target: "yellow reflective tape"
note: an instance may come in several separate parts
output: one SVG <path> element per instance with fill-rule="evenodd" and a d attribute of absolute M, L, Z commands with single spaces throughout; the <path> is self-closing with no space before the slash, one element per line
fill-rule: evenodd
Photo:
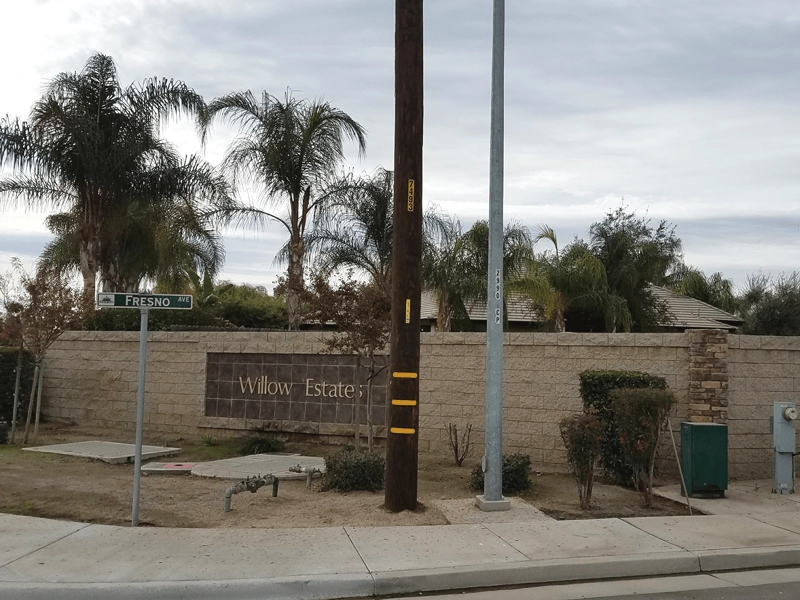
<path fill-rule="evenodd" d="M 391 433 L 408 435 L 412 435 L 415 433 L 415 429 L 411 428 L 399 428 L 393 427 L 389 429 Z"/>
<path fill-rule="evenodd" d="M 393 399 L 392 402 L 393 405 L 404 406 L 416 406 L 418 401 L 414 400 L 401 400 Z"/>
<path fill-rule="evenodd" d="M 393 372 L 392 376 L 395 378 L 402 378 L 415 379 L 419 376 L 418 375 L 417 373 L 407 372 Z"/>

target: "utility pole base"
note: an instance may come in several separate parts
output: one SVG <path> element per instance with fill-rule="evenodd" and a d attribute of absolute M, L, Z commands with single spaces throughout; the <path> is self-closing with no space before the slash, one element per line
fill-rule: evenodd
<path fill-rule="evenodd" d="M 485 512 L 490 512 L 509 511 L 511 507 L 510 499 L 504 497 L 500 500 L 492 501 L 485 499 L 484 495 L 476 495 L 475 505 L 481 510 Z"/>

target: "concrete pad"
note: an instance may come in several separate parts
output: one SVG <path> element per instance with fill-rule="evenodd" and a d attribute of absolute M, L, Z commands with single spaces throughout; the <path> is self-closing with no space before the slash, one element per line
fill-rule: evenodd
<path fill-rule="evenodd" d="M 770 525 L 745 516 L 737 515 L 710 515 L 690 517 L 647 517 L 623 519 L 627 522 L 641 530 L 677 546 L 691 551 L 714 550 L 744 548 L 758 548 L 800 545 L 800 535 Z"/>
<path fill-rule="evenodd" d="M 565 558 L 578 558 L 605 557 L 680 552 L 681 548 L 654 537 L 618 519 L 602 519 L 596 520 L 536 522 L 532 523 L 490 524 L 486 527 L 531 560 L 551 560 Z"/>
<path fill-rule="evenodd" d="M 129 528 L 98 525 L 90 525 L 77 532 L 8 565 L 8 569 L 30 581 L 49 583 L 119 583 L 262 579 L 297 577 L 308 578 L 324 575 L 368 574 L 365 566 L 343 528 L 296 529 L 290 530 L 225 529 Z"/>
<path fill-rule="evenodd" d="M 191 474 L 192 469 L 199 463 L 172 463 L 150 462 L 141 466 L 141 473 L 150 475 L 157 474 L 180 475 L 186 475 Z"/>
<path fill-rule="evenodd" d="M 87 524 L 4 514 L 0 514 L 0 567 L 49 545 L 88 526 Z M 7 573 L 3 575 L 11 575 Z"/>
<path fill-rule="evenodd" d="M 472 568 L 481 565 L 494 565 L 526 560 L 524 556 L 482 526 L 476 525 L 453 525 L 447 526 L 345 528 L 358 552 L 371 572 L 383 572 L 446 568 L 468 565 Z"/>
<path fill-rule="evenodd" d="M 431 503 L 443 513 L 450 524 L 473 524 L 541 521 L 552 521 L 553 519 L 522 499 L 509 497 L 511 509 L 507 511 L 488 512 L 482 511 L 475 506 L 473 498 L 461 499 L 435 500 Z"/>
<path fill-rule="evenodd" d="M 485 512 L 494 512 L 509 511 L 511 507 L 510 499 L 506 498 L 499 500 L 487 500 L 484 495 L 477 495 L 474 502 L 476 507 Z"/>
<path fill-rule="evenodd" d="M 281 479 L 306 479 L 306 473 L 288 471 L 294 467 L 313 467 L 325 472 L 325 458 L 296 455 L 257 454 L 242 457 L 238 457 L 197 464 L 192 470 L 192 475 L 215 478 L 240 480 L 257 475 L 274 475 Z"/>
<path fill-rule="evenodd" d="M 82 442 L 25 448 L 22 449 L 26 451 L 40 452 L 94 459 L 113 464 L 134 462 L 135 454 L 135 445 L 131 444 L 101 441 L 86 441 Z M 180 448 L 153 446 L 142 446 L 142 460 L 144 460 L 180 453 Z"/>
<path fill-rule="evenodd" d="M 790 512 L 800 510 L 800 495 L 796 494 L 789 495 L 773 494 L 771 490 L 772 480 L 758 480 L 755 481 L 731 482 L 724 498 L 689 498 L 692 508 L 708 515 L 731 514 L 748 515 L 755 512 Z M 657 495 L 683 504 L 687 503 L 686 497 L 680 495 L 680 484 L 656 488 L 653 492 Z"/>

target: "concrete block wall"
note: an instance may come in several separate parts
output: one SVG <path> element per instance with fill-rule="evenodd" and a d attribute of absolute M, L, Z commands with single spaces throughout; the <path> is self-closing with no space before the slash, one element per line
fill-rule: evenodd
<path fill-rule="evenodd" d="M 639 334 L 511 333 L 505 334 L 504 407 L 504 452 L 529 452 L 536 468 L 547 471 L 567 469 L 558 428 L 560 419 L 581 410 L 578 373 L 587 369 L 621 369 L 640 370 L 663 376 L 679 398 L 678 418 L 684 418 L 687 408 L 689 337 L 683 334 Z M 247 352 L 314 353 L 323 351 L 322 336 L 316 332 L 287 333 L 211 332 L 152 332 L 149 337 L 145 419 L 145 438 L 198 437 L 207 432 L 219 437 L 266 425 L 275 430 L 282 430 L 285 424 L 210 417 L 204 415 L 206 352 Z M 67 332 L 51 347 L 46 362 L 44 416 L 99 427 L 134 429 L 138 359 L 138 332 Z M 461 432 L 471 423 L 474 461 L 483 451 L 485 384 L 485 333 L 432 333 L 422 335 L 420 382 L 420 450 L 449 453 L 447 424 L 455 423 Z M 310 433 L 343 435 L 348 432 L 330 430 Z"/>
<path fill-rule="evenodd" d="M 699 370 L 711 368 L 709 381 L 727 381 L 727 395 L 716 393 L 713 420 L 728 423 L 731 478 L 771 477 L 772 454 L 768 420 L 774 401 L 800 400 L 800 338 L 715 335 L 698 345 L 698 332 L 683 334 L 641 334 L 505 333 L 504 430 L 505 451 L 530 453 L 536 468 L 548 471 L 566 469 L 557 423 L 565 416 L 581 410 L 578 374 L 585 369 L 631 369 L 663 376 L 680 399 L 674 423 L 692 416 L 688 401 L 692 389 L 713 389 L 697 385 Z M 324 349 L 318 332 L 285 333 L 157 332 L 149 334 L 145 438 L 237 435 L 265 423 L 204 417 L 206 352 L 244 352 L 315 353 Z M 67 332 L 50 348 L 45 365 L 44 416 L 94 426 L 134 430 L 138 360 L 138 332 Z M 472 423 L 472 460 L 482 455 L 483 445 L 485 386 L 485 333 L 431 333 L 422 335 L 420 384 L 420 450 L 449 453 L 447 423 L 455 423 L 461 432 Z M 699 365 L 696 352 L 714 353 L 713 365 Z M 319 431 L 320 435 L 344 433 Z M 271 427 L 280 431 L 280 422 Z"/>
<path fill-rule="evenodd" d="M 588 369 L 621 369 L 645 371 L 665 378 L 678 397 L 677 418 L 684 419 L 687 409 L 689 338 L 684 334 L 650 334 L 506 333 L 504 348 L 504 452 L 530 453 L 535 469 L 547 471 L 564 471 L 567 467 L 558 425 L 561 419 L 582 410 L 579 388 L 579 373 Z M 454 423 L 461 432 L 471 423 L 473 427 L 471 458 L 475 460 L 482 455 L 484 442 L 485 364 L 485 333 L 430 333 L 422 336 L 420 379 L 420 448 L 424 451 L 449 453 L 447 424 Z"/>
<path fill-rule="evenodd" d="M 260 424 L 239 419 L 213 418 L 204 416 L 206 352 L 318 353 L 324 350 L 319 334 L 302 332 L 289 335 L 283 332 L 244 333 L 196 332 L 153 332 L 148 335 L 147 372 L 145 391 L 145 436 L 151 439 L 167 436 L 198 437 L 210 431 L 216 436 L 237 435 Z M 71 331 L 63 334 L 49 349 L 45 360 L 44 415 L 49 418 L 70 421 L 95 427 L 108 427 L 135 430 L 136 397 L 138 368 L 139 332 L 85 332 Z"/>
<path fill-rule="evenodd" d="M 728 379 L 729 473 L 732 478 L 772 478 L 772 436 L 769 429 L 769 419 L 772 414 L 774 403 L 780 401 L 792 401 L 800 403 L 800 337 L 791 337 L 729 335 L 727 340 L 728 350 Z"/>

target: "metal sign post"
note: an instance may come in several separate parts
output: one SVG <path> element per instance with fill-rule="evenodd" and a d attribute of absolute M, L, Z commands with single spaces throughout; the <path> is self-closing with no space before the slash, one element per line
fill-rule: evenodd
<path fill-rule="evenodd" d="M 146 375 L 146 357 L 149 309 L 170 309 L 191 310 L 194 298 L 190 295 L 122 293 L 98 293 L 97 308 L 134 308 L 140 310 L 140 338 L 137 397 L 136 429 L 133 494 L 132 517 L 131 521 L 133 528 L 139 525 L 140 486 L 143 438 L 144 399 Z"/>
<path fill-rule="evenodd" d="M 148 318 L 149 313 L 148 308 L 140 309 L 140 337 L 139 360 L 137 386 L 137 403 L 135 449 L 134 472 L 132 518 L 132 526 L 136 527 L 139 523 L 139 512 L 141 467 L 143 436 L 144 398 L 146 370 L 146 361 Z"/>

